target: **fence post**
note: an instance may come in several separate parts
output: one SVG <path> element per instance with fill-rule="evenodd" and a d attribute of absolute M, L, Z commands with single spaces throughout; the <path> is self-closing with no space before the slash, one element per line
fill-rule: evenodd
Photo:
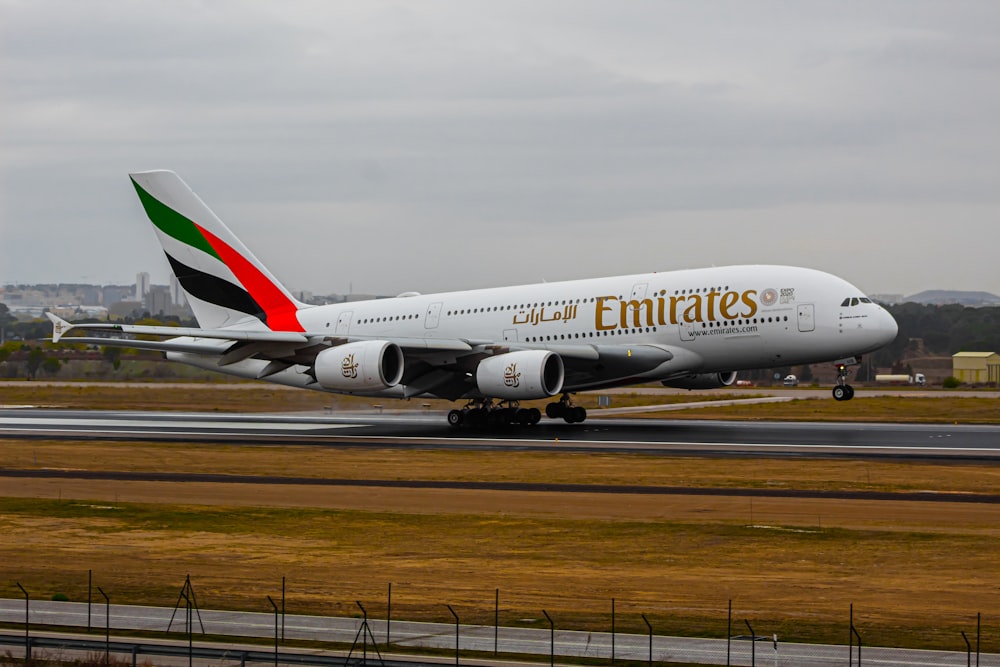
<path fill-rule="evenodd" d="M 275 667 L 278 665 L 279 641 L 279 609 L 277 605 L 273 600 L 269 594 L 266 598 L 272 606 L 274 611 L 274 632 L 275 644 L 274 661 Z"/>
<path fill-rule="evenodd" d="M 649 631 L 649 657 L 648 661 L 649 667 L 652 667 L 653 659 L 653 629 L 650 623 L 646 617 L 644 613 L 642 613 L 641 616 L 647 627 Z"/>
<path fill-rule="evenodd" d="M 971 667 L 971 644 L 968 639 L 964 631 L 960 631 L 961 635 L 967 646 L 967 667 Z"/>
<path fill-rule="evenodd" d="M 391 612 L 392 590 L 392 585 L 390 581 L 388 584 L 387 602 L 386 625 L 386 641 L 387 651 L 388 647 L 391 642 Z"/>
<path fill-rule="evenodd" d="M 106 645 L 105 664 L 109 666 L 110 662 L 109 654 L 110 652 L 110 602 L 109 597 L 99 585 L 98 590 L 105 599 L 106 603 Z"/>
<path fill-rule="evenodd" d="M 616 653 L 615 648 L 615 640 L 616 636 L 615 627 L 615 600 L 614 596 L 611 600 L 611 664 L 614 665 Z"/>
<path fill-rule="evenodd" d="M 17 586 L 25 596 L 25 662 L 29 663 L 31 659 L 30 632 L 30 620 L 29 616 L 30 608 L 30 596 L 24 587 L 19 582 L 15 582 Z"/>
<path fill-rule="evenodd" d="M 499 615 L 499 588 L 496 588 L 495 593 L 495 615 L 494 638 L 494 655 L 498 656 L 498 637 Z"/>
<path fill-rule="evenodd" d="M 457 667 L 459 664 L 459 658 L 460 654 L 459 650 L 460 638 L 460 622 L 459 617 L 452 607 L 450 605 L 446 605 L 453 616 L 455 620 L 455 633 L 456 638 L 455 645 L 455 663 Z"/>
<path fill-rule="evenodd" d="M 752 667 L 755 667 L 755 651 L 756 637 L 755 632 L 752 627 L 749 621 L 745 619 L 745 623 L 750 632 L 751 637 L 752 657 Z"/>
<path fill-rule="evenodd" d="M 543 609 L 543 613 L 550 624 L 550 667 L 554 667 L 554 623 L 547 611 Z"/>
<path fill-rule="evenodd" d="M 731 663 L 731 644 L 732 632 L 731 628 L 732 618 L 732 600 L 730 599 L 728 603 L 727 632 L 726 662 L 727 667 L 729 667 Z"/>

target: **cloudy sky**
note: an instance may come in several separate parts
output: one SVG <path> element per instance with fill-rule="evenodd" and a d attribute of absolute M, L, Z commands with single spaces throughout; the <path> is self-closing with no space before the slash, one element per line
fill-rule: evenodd
<path fill-rule="evenodd" d="M 1000 2 L 871 2 L 590 2 L 582 1 L 329 2 L 0 0 L 0 283 L 67 282 L 132 283 L 140 270 L 165 283 L 169 270 L 127 179 L 127 172 L 164 167 L 177 171 L 288 287 L 322 293 L 432 291 L 736 263 L 787 263 L 835 272 L 868 292 L 912 293 L 930 288 L 1000 291 Z"/>

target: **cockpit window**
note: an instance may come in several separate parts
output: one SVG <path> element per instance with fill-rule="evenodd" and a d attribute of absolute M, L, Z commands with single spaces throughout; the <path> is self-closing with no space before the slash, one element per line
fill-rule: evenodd
<path fill-rule="evenodd" d="M 859 304 L 859 299 L 857 298 L 851 298 L 851 306 L 855 306 Z"/>
<path fill-rule="evenodd" d="M 871 299 L 870 299 L 866 297 L 863 297 L 859 300 L 863 303 L 869 304 L 872 303 Z"/>
<path fill-rule="evenodd" d="M 841 307 L 848 307 L 850 304 L 850 298 L 845 298 L 843 302 L 841 303 Z"/>

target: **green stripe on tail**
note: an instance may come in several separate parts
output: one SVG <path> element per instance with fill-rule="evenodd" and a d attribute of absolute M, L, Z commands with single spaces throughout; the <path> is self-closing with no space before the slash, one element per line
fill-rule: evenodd
<path fill-rule="evenodd" d="M 149 194 L 132 179 L 131 179 L 141 202 L 149 218 L 158 229 L 175 239 L 184 244 L 198 249 L 222 261 L 219 256 L 197 228 L 193 222 L 164 204 Z"/>

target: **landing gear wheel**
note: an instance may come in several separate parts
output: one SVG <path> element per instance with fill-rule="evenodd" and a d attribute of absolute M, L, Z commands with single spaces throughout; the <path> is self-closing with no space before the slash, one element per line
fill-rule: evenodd
<path fill-rule="evenodd" d="M 448 412 L 447 419 L 449 425 L 455 427 L 459 426 L 463 423 L 464 419 L 464 415 L 462 411 L 455 409 Z"/>
<path fill-rule="evenodd" d="M 838 401 L 844 401 L 851 400 L 854 396 L 855 391 L 847 382 L 847 363 L 858 363 L 855 359 L 845 361 L 846 363 L 838 362 L 836 366 L 837 370 L 837 384 L 833 389 L 833 398 Z"/>
<path fill-rule="evenodd" d="M 585 408 L 577 406 L 575 407 L 568 407 L 565 411 L 563 418 L 568 423 L 581 423 L 585 421 L 587 416 Z"/>
<path fill-rule="evenodd" d="M 546 405 L 545 412 L 546 416 L 552 419 L 555 419 L 563 416 L 565 405 L 560 402 L 553 402 Z"/>
<path fill-rule="evenodd" d="M 540 410 L 536 408 L 529 408 L 528 411 L 528 425 L 534 425 L 538 424 L 540 420 L 542 415 Z"/>
<path fill-rule="evenodd" d="M 844 401 L 851 400 L 854 395 L 854 389 L 849 385 L 838 385 L 833 388 L 833 398 L 838 401 Z"/>

